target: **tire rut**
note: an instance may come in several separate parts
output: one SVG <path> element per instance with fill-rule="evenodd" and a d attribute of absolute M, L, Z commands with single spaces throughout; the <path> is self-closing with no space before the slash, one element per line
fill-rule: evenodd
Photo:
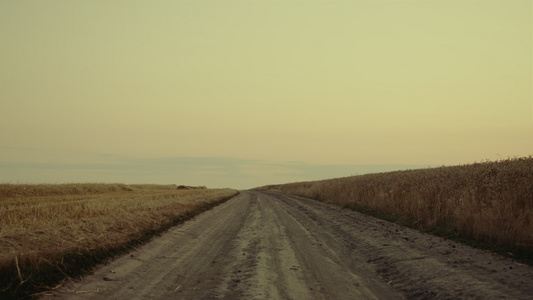
<path fill-rule="evenodd" d="M 172 229 L 145 245 L 99 268 L 91 275 L 63 286 L 51 295 L 41 299 L 99 299 L 103 298 L 126 299 L 403 299 L 529 299 L 533 292 L 531 281 L 533 277 L 532 268 L 475 249 L 334 206 L 303 198 L 270 192 L 243 191 L 240 195 Z"/>

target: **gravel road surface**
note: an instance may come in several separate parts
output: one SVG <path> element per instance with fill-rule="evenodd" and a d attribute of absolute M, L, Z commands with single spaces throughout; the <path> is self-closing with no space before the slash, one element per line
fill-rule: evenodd
<path fill-rule="evenodd" d="M 243 191 L 240 195 L 170 230 L 147 244 L 97 269 L 80 281 L 71 282 L 43 299 L 210 299 L 214 298 L 237 299 L 533 299 L 533 268 L 441 238 L 425 234 L 349 210 L 298 197 L 269 192 Z"/>

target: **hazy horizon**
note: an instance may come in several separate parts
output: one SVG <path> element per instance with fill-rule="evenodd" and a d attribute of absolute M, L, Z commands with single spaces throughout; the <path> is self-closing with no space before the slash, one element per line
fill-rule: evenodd
<path fill-rule="evenodd" d="M 121 156 L 106 154 L 99 154 L 91 158 L 92 163 L 78 162 L 83 160 L 74 160 L 62 162 L 0 162 L 0 168 L 10 173 L 12 180 L 0 180 L 0 183 L 29 184 L 38 183 L 50 183 L 54 184 L 67 183 L 115 183 L 138 184 L 148 183 L 186 185 L 202 185 L 212 188 L 220 188 L 229 187 L 239 189 L 245 189 L 272 184 L 288 183 L 298 181 L 309 181 L 391 171 L 435 167 L 426 165 L 329 165 L 311 164 L 299 162 L 280 162 L 214 157 L 175 157 L 141 158 Z M 15 178 L 25 178 L 19 181 Z"/>
<path fill-rule="evenodd" d="M 24 1 L 0 1 L 0 130 L 0 182 L 36 183 L 105 182 L 179 184 L 242 188 L 278 183 L 322 179 L 393 170 L 474 163 L 533 154 L 533 2 L 518 0 L 496 1 L 405 0 L 317 1 L 188 1 L 169 0 L 131 1 Z"/>

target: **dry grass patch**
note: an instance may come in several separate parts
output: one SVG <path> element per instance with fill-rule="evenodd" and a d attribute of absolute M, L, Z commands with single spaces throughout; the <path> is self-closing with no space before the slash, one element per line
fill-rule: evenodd
<path fill-rule="evenodd" d="M 372 174 L 327 180 L 268 186 L 263 188 L 277 190 L 291 194 L 307 197 L 342 206 L 366 210 L 385 215 L 410 224 L 420 229 L 445 231 L 447 235 L 462 237 L 514 251 L 533 252 L 533 157 L 523 157 L 491 162 L 487 162 L 456 166 Z"/>
<path fill-rule="evenodd" d="M 0 291 L 13 293 L 14 289 L 24 289 L 24 286 L 42 284 L 39 273 L 45 267 L 63 273 L 72 268 L 64 259 L 74 259 L 73 264 L 84 256 L 109 254 L 149 235 L 162 230 L 232 197 L 239 192 L 229 189 L 203 189 L 179 190 L 173 185 L 76 184 L 54 185 L 24 185 L 0 184 Z"/>

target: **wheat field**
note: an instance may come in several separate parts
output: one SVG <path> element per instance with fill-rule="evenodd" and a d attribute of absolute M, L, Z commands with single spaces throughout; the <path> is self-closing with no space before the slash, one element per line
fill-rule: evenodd
<path fill-rule="evenodd" d="M 418 228 L 427 229 L 436 227 L 445 229 L 451 234 L 509 249 L 533 249 L 533 157 L 522 157 L 464 165 L 363 175 L 318 181 L 265 186 L 260 189 L 278 190 L 282 192 L 311 198 L 346 207 L 367 209 L 390 216 L 400 220 L 407 220 Z"/>
<path fill-rule="evenodd" d="M 231 189 L 210 189 L 168 185 L 83 184 L 36 185 L 0 184 L 0 292 L 15 289 L 32 281 L 44 266 L 51 266 L 63 273 L 73 266 L 63 266 L 66 253 L 76 253 L 80 256 L 109 251 L 120 248 L 144 237 L 151 232 L 157 232 L 232 197 L 239 192 Z M 38 281 L 31 284 L 42 284 Z"/>

